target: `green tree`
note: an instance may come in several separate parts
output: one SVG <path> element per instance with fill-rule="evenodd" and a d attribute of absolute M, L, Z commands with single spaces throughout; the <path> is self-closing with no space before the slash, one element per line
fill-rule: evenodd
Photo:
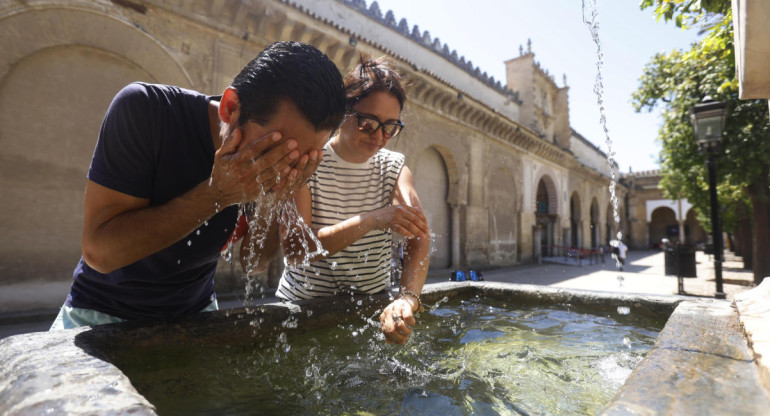
<path fill-rule="evenodd" d="M 698 25 L 705 36 L 688 50 L 676 50 L 655 55 L 645 67 L 637 90 L 631 96 L 636 111 L 650 110 L 661 105 L 664 122 L 658 135 L 663 144 L 660 157 L 661 167 L 661 185 L 669 198 L 686 198 L 693 203 L 699 213 L 699 220 L 707 229 L 711 229 L 707 173 L 703 154 L 699 152 L 690 120 L 690 109 L 708 95 L 717 100 L 728 102 L 728 112 L 721 150 L 717 157 L 717 186 L 725 231 L 736 230 L 740 203 L 749 206 L 753 223 L 753 266 L 755 283 L 760 283 L 763 278 L 770 275 L 770 215 L 770 129 L 767 100 L 739 100 L 735 66 L 732 18 L 729 0 L 643 0 L 640 8 L 655 7 L 655 16 L 674 21 L 679 27 L 688 28 Z"/>

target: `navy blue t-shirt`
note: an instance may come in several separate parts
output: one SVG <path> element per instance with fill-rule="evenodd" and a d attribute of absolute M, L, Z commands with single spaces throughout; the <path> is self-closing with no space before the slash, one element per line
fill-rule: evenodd
<path fill-rule="evenodd" d="M 89 180 L 113 190 L 150 201 L 150 206 L 160 205 L 188 191 L 210 177 L 215 152 L 209 127 L 208 102 L 212 97 L 173 86 L 132 83 L 118 93 L 106 113 L 88 173 Z M 213 280 L 219 254 L 235 226 L 238 207 L 232 206 L 222 210 L 189 235 L 172 245 L 135 263 L 103 275 L 89 267 L 81 258 L 74 272 L 74 280 L 66 304 L 73 307 L 92 309 L 125 319 L 162 318 L 179 316 L 200 311 L 215 299 Z"/>

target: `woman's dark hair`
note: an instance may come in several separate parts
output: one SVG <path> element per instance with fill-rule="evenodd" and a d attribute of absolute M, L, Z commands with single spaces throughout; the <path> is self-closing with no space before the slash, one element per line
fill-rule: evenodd
<path fill-rule="evenodd" d="M 298 42 L 278 42 L 269 46 L 248 63 L 234 79 L 232 84 L 238 95 L 240 103 L 240 114 L 238 123 L 243 124 L 250 120 L 264 125 L 274 114 L 281 99 L 290 99 L 314 127 L 316 131 L 337 129 L 344 116 L 346 98 L 341 74 L 333 62 L 323 53 L 311 45 Z"/>
<path fill-rule="evenodd" d="M 344 81 L 346 95 L 347 99 L 346 110 L 350 111 L 355 104 L 372 93 L 378 91 L 388 91 L 396 97 L 402 110 L 407 97 L 402 82 L 403 78 L 392 66 L 392 62 L 384 57 L 373 59 L 365 55 L 361 55 L 359 64 L 352 70 L 346 74 Z"/>

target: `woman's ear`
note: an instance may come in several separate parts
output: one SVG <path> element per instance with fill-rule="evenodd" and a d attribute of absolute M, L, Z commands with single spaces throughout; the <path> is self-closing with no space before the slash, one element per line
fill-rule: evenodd
<path fill-rule="evenodd" d="M 229 124 L 237 121 L 239 114 L 239 106 L 240 108 L 239 98 L 236 91 L 233 87 L 228 87 L 224 92 L 219 107 L 219 117 L 222 122 Z"/>

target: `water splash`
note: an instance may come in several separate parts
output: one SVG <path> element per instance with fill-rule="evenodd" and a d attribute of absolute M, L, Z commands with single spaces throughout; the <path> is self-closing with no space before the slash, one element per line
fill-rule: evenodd
<path fill-rule="evenodd" d="M 239 205 L 239 216 L 244 215 L 247 219 L 249 231 L 248 238 L 242 242 L 241 253 L 244 257 L 247 280 L 246 289 L 246 298 L 250 300 L 256 288 L 260 294 L 264 294 L 264 285 L 252 278 L 260 267 L 261 257 L 260 253 L 268 239 L 269 229 L 264 225 L 277 223 L 284 228 L 295 237 L 294 242 L 299 244 L 286 247 L 286 256 L 301 258 L 301 267 L 310 267 L 310 259 L 319 256 L 324 256 L 329 253 L 324 250 L 321 243 L 299 213 L 293 198 L 280 202 L 274 193 L 263 191 L 253 202 Z M 231 255 L 232 247 L 228 246 L 224 254 L 228 260 Z"/>

